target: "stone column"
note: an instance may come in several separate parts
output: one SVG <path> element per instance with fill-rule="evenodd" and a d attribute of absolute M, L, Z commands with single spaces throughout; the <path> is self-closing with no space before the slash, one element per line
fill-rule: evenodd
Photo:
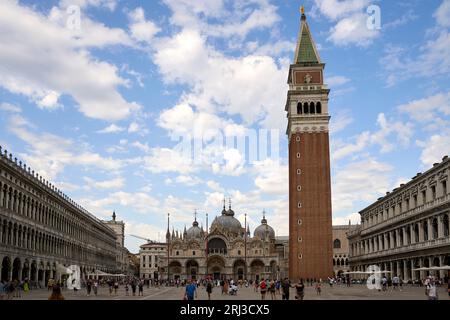
<path fill-rule="evenodd" d="M 428 218 L 427 220 L 428 224 L 428 240 L 433 239 L 433 235 L 432 222 L 433 221 L 432 218 Z M 431 264 L 430 265 L 431 267 Z"/>
<path fill-rule="evenodd" d="M 410 279 L 410 276 L 408 272 L 408 264 L 409 264 L 408 260 L 404 259 L 406 260 L 403 260 L 403 280 L 407 281 L 408 280 Z"/>
<path fill-rule="evenodd" d="M 393 248 L 395 248 L 394 237 L 394 232 L 396 231 L 391 231 L 389 232 L 390 240 L 390 249 Z"/>
<path fill-rule="evenodd" d="M 424 267 L 424 258 L 419 258 L 419 264 L 420 268 Z M 425 277 L 425 271 L 421 270 L 420 271 L 420 280 L 423 280 Z"/>
<path fill-rule="evenodd" d="M 424 221 L 426 220 L 423 220 L 419 222 L 419 242 L 423 242 L 424 240 L 424 234 L 423 229 Z"/>
<path fill-rule="evenodd" d="M 444 215 L 439 215 L 437 219 L 438 219 L 438 238 L 440 238 L 444 237 Z"/>
<path fill-rule="evenodd" d="M 402 270 L 401 266 L 400 261 L 398 261 L 396 262 L 397 266 L 396 264 L 397 270 L 396 269 L 397 274 L 395 274 L 399 277 L 403 278 L 402 274 Z"/>
<path fill-rule="evenodd" d="M 415 243 L 415 239 L 414 224 L 410 224 L 412 225 L 409 225 L 410 231 L 410 243 L 413 244 Z"/>

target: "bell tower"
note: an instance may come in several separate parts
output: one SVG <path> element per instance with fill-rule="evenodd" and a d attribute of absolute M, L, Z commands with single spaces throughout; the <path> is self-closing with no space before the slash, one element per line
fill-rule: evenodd
<path fill-rule="evenodd" d="M 324 77 L 323 73 L 325 65 L 321 60 L 307 22 L 303 7 L 301 13 L 300 28 L 294 60 L 289 69 L 288 81 L 289 87 L 285 109 L 288 119 L 287 132 L 289 143 L 289 276 L 294 281 L 310 278 L 325 279 L 329 276 L 333 276 L 332 253 L 332 221 L 329 134 L 328 96 L 330 91 L 324 83 Z"/>

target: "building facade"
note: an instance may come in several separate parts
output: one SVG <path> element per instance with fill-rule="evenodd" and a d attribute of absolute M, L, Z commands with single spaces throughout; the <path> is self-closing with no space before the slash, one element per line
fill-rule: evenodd
<path fill-rule="evenodd" d="M 405 280 L 417 280 L 422 279 L 430 273 L 426 271 L 414 271 L 413 269 L 436 266 L 450 265 L 450 245 L 449 226 L 450 204 L 449 180 L 450 170 L 450 160 L 446 155 L 440 163 L 435 163 L 432 168 L 423 173 L 419 173 L 408 182 L 390 192 L 360 212 L 361 218 L 361 226 L 349 233 L 350 255 L 349 262 L 351 271 L 365 271 L 369 265 L 376 265 L 383 271 L 390 271 L 389 276 L 398 276 Z M 439 271 L 435 276 L 445 277 L 447 272 Z"/>
<path fill-rule="evenodd" d="M 321 62 L 304 13 L 302 9 L 300 30 L 293 64 L 290 67 L 288 79 L 289 88 L 285 110 L 288 118 L 287 133 L 289 141 L 289 237 L 289 274 L 292 279 L 305 278 L 326 278 L 333 275 L 332 252 L 332 219 L 329 140 L 328 130 L 330 117 L 328 111 L 328 100 L 329 90 L 324 83 L 323 71 L 325 64 Z"/>
<path fill-rule="evenodd" d="M 349 232 L 358 228 L 358 225 L 351 225 L 350 221 L 348 225 L 334 225 L 332 229 L 333 249 L 333 263 L 334 275 L 337 277 L 342 277 L 344 272 L 350 271 L 349 262 L 349 255 L 350 251 L 349 242 L 347 236 Z"/>
<path fill-rule="evenodd" d="M 164 280 L 200 279 L 208 276 L 217 279 L 233 279 L 238 280 L 242 279 L 255 280 L 266 278 L 276 279 L 282 276 L 279 266 L 284 252 L 283 246 L 277 243 L 274 230 L 268 223 L 264 215 L 260 225 L 255 229 L 252 237 L 249 228 L 242 227 L 240 221 L 234 217 L 234 212 L 230 205 L 227 211 L 224 204 L 221 214 L 214 219 L 209 230 L 204 230 L 195 219 L 191 227 L 183 232 L 167 230 L 166 241 L 166 250 L 164 258 L 163 244 L 146 244 L 141 247 L 141 253 L 150 256 L 155 256 L 155 258 L 141 258 L 142 275 L 154 279 L 156 272 L 155 262 L 160 258 L 158 264 L 159 270 L 157 276 Z M 155 254 L 154 250 L 160 250 L 161 253 Z M 146 269 L 142 268 L 145 260 Z M 147 267 L 151 262 L 151 268 Z"/>
<path fill-rule="evenodd" d="M 114 272 L 116 268 L 116 236 L 115 232 L 60 191 L 6 151 L 2 151 L 0 146 L 0 246 L 1 280 L 21 280 L 27 278 L 33 282 L 44 286 L 49 278 L 58 279 L 60 275 L 57 266 L 79 265 L 82 277 L 96 269 L 108 272 Z"/>
<path fill-rule="evenodd" d="M 167 265 L 166 261 L 168 257 L 167 254 L 167 243 L 155 242 L 149 242 L 145 244 L 140 246 L 139 257 L 140 255 L 140 269 L 139 267 L 140 278 L 147 279 L 159 280 L 162 278 L 160 276 L 162 271 L 161 269 L 164 264 Z"/>
<path fill-rule="evenodd" d="M 116 220 L 116 214 L 114 210 L 112 217 L 112 220 L 104 221 L 102 222 L 104 223 L 115 232 L 116 236 L 116 268 L 117 272 L 123 273 L 125 274 L 129 273 L 129 258 L 128 260 L 129 251 L 125 247 L 124 243 L 125 237 L 125 222 Z"/>

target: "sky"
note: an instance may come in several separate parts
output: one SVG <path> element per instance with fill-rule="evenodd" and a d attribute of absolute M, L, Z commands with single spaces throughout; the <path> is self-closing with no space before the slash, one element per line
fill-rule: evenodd
<path fill-rule="evenodd" d="M 206 212 L 210 223 L 221 211 L 225 197 L 243 224 L 245 213 L 252 232 L 260 223 L 263 211 L 278 235 L 288 235 L 288 189 L 286 119 L 287 71 L 293 59 L 300 22 L 299 6 L 304 4 L 308 23 L 325 67 L 325 82 L 330 88 L 330 124 L 333 212 L 333 224 L 359 223 L 359 211 L 389 191 L 429 168 L 450 152 L 450 0 L 441 1 L 295 0 L 167 0 L 151 1 L 95 0 L 26 1 L 2 0 L 0 7 L 0 145 L 97 217 L 109 220 L 114 209 L 118 219 L 126 223 L 126 247 L 136 253 L 143 242 L 130 234 L 163 241 L 167 225 L 167 212 L 171 214 L 171 229 L 180 230 L 191 226 L 196 209 L 198 222 L 206 228 Z"/>

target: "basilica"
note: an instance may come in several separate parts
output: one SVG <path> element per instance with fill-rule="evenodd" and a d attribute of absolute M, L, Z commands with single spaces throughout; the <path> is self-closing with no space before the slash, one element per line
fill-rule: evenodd
<path fill-rule="evenodd" d="M 236 218 L 230 204 L 227 211 L 224 203 L 222 212 L 213 221 L 209 230 L 204 230 L 199 224 L 195 216 L 191 228 L 185 228 L 183 232 L 167 231 L 165 244 L 159 243 L 148 243 L 141 246 L 141 277 L 149 279 L 161 278 L 174 280 L 199 279 L 209 276 L 215 279 L 249 279 L 256 280 L 264 278 L 276 279 L 288 274 L 285 268 L 287 264 L 286 239 L 276 237 L 274 229 L 269 225 L 264 213 L 260 224 L 251 235 L 249 226 L 242 226 L 241 222 Z"/>

